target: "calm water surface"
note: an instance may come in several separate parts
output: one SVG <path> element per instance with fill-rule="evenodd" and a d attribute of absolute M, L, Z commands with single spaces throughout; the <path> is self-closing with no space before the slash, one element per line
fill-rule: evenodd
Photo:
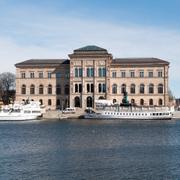
<path fill-rule="evenodd" d="M 0 179 L 4 180 L 8 179 L 18 179 L 67 180 L 92 180 L 136 179 L 168 179 L 180 179 L 180 121 L 116 121 L 75 120 L 73 121 L 68 121 L 12 122 L 0 122 Z"/>

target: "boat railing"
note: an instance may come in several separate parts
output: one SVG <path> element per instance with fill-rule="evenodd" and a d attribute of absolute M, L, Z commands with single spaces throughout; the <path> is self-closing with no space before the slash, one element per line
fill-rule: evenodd
<path fill-rule="evenodd" d="M 125 107 L 119 106 L 115 105 L 117 106 L 102 106 L 95 109 L 99 111 L 100 111 L 104 110 L 102 111 L 115 111 L 120 112 L 118 111 L 129 112 L 138 112 L 140 111 L 147 112 L 154 111 L 152 112 L 163 111 L 170 111 L 170 108 L 169 107 L 159 106 L 131 106 Z"/>

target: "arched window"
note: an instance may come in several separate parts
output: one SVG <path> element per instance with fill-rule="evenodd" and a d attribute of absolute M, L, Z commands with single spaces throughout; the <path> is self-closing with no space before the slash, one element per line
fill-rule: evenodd
<path fill-rule="evenodd" d="M 88 82 L 87 87 L 87 92 L 90 92 L 90 84 Z"/>
<path fill-rule="evenodd" d="M 98 92 L 101 93 L 102 91 L 101 84 L 99 82 L 98 87 Z"/>
<path fill-rule="evenodd" d="M 149 84 L 149 93 L 152 94 L 154 93 L 154 85 L 153 84 Z"/>
<path fill-rule="evenodd" d="M 89 107 L 93 107 L 93 101 L 92 97 L 88 96 L 86 100 L 86 106 Z"/>
<path fill-rule="evenodd" d="M 149 99 L 149 105 L 153 105 L 153 99 Z"/>
<path fill-rule="evenodd" d="M 113 99 L 113 103 L 116 103 L 118 101 L 115 99 Z"/>
<path fill-rule="evenodd" d="M 144 99 L 140 99 L 140 105 L 143 106 L 144 104 Z"/>
<path fill-rule="evenodd" d="M 158 92 L 159 94 L 163 93 L 163 84 L 159 84 L 158 87 Z"/>
<path fill-rule="evenodd" d="M 44 89 L 43 85 L 40 85 L 39 88 L 39 94 L 43 94 L 44 93 Z"/>
<path fill-rule="evenodd" d="M 77 95 L 74 99 L 74 107 L 80 107 L 80 99 Z"/>
<path fill-rule="evenodd" d="M 117 84 L 113 84 L 112 88 L 112 92 L 113 94 L 117 94 Z"/>
<path fill-rule="evenodd" d="M 48 94 L 52 94 L 52 85 L 50 83 L 48 86 Z"/>
<path fill-rule="evenodd" d="M 94 84 L 89 84 L 88 82 L 87 87 L 87 92 L 94 92 Z"/>
<path fill-rule="evenodd" d="M 161 99 L 160 98 L 158 103 L 160 107 L 161 106 L 163 105 L 163 100 Z"/>
<path fill-rule="evenodd" d="M 135 94 L 135 84 L 131 84 L 130 88 L 130 92 L 131 94 Z"/>
<path fill-rule="evenodd" d="M 107 92 L 106 91 L 106 84 L 103 83 L 102 85 L 103 87 L 103 93 Z"/>
<path fill-rule="evenodd" d="M 121 89 L 121 90 L 122 95 L 125 91 L 126 93 L 126 84 L 122 84 Z"/>
<path fill-rule="evenodd" d="M 78 84 L 75 84 L 75 93 L 78 92 Z"/>
<path fill-rule="evenodd" d="M 135 103 L 135 99 L 131 99 L 131 104 L 134 105 Z"/>
<path fill-rule="evenodd" d="M 83 92 L 82 91 L 82 84 L 79 84 L 79 93 Z"/>
<path fill-rule="evenodd" d="M 30 87 L 30 94 L 35 94 L 35 85 L 32 84 Z"/>
<path fill-rule="evenodd" d="M 60 95 L 61 93 L 61 86 L 59 85 L 56 86 L 56 91 L 57 95 Z"/>
<path fill-rule="evenodd" d="M 52 104 L 52 103 L 51 99 L 48 99 L 48 106 L 51 106 Z"/>
<path fill-rule="evenodd" d="M 65 95 L 68 95 L 69 93 L 69 85 L 65 85 L 65 87 L 64 91 Z"/>
<path fill-rule="evenodd" d="M 59 108 L 60 105 L 60 99 L 57 99 L 56 104 Z"/>
<path fill-rule="evenodd" d="M 43 106 L 43 100 L 41 99 L 39 101 L 41 106 L 42 104 Z"/>
<path fill-rule="evenodd" d="M 94 92 L 94 84 L 91 84 L 91 92 Z"/>
<path fill-rule="evenodd" d="M 140 94 L 144 94 L 144 86 L 145 88 L 144 84 L 140 84 Z"/>
<path fill-rule="evenodd" d="M 106 99 L 102 96 L 100 96 L 99 99 Z"/>
<path fill-rule="evenodd" d="M 21 88 L 21 94 L 26 94 L 26 85 L 23 84 Z"/>

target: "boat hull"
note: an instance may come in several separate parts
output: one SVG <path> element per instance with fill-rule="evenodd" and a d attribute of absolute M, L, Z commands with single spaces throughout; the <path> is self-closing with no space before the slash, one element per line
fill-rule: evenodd
<path fill-rule="evenodd" d="M 18 115 L 20 116 L 0 116 L 0 121 L 22 121 L 31 120 L 35 120 L 39 117 L 34 115 L 32 116 L 22 116 Z"/>
<path fill-rule="evenodd" d="M 172 112 L 168 111 L 170 112 L 124 112 L 102 111 L 104 112 L 96 113 L 86 113 L 84 116 L 85 119 L 111 119 L 128 120 L 171 120 L 172 118 Z"/>

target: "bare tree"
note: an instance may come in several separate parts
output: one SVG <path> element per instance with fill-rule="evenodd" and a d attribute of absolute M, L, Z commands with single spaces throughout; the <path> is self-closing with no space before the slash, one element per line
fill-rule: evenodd
<path fill-rule="evenodd" d="M 4 104 L 8 104 L 12 101 L 14 100 L 15 96 L 15 75 L 13 73 L 7 72 L 3 72 L 5 73 L 1 73 L 0 76 L 0 95 L 2 100 Z"/>

